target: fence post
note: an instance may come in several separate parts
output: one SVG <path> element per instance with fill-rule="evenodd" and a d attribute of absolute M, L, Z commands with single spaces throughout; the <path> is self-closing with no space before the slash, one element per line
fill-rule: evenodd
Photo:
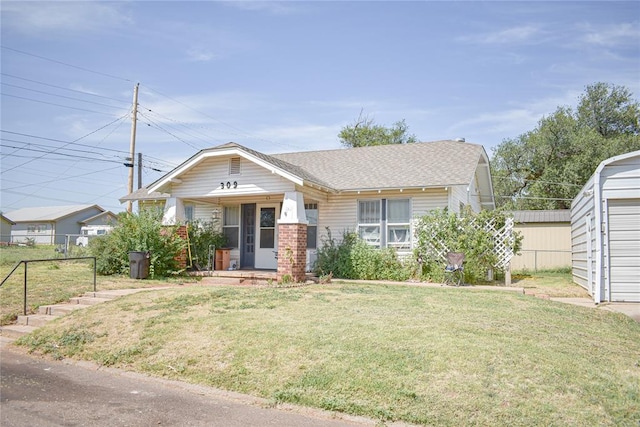
<path fill-rule="evenodd" d="M 96 257 L 93 257 L 93 262 L 94 266 L 93 271 L 93 277 L 94 293 L 97 291 L 96 286 L 97 267 L 97 264 Z"/>
<path fill-rule="evenodd" d="M 23 315 L 27 316 L 27 276 L 28 262 L 24 261 L 24 286 L 23 311 Z"/>

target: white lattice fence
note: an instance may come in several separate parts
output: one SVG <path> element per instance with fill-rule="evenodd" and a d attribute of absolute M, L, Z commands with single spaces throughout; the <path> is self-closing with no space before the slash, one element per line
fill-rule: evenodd
<path fill-rule="evenodd" d="M 482 228 L 493 236 L 494 242 L 494 252 L 497 257 L 497 261 L 494 265 L 495 268 L 505 269 L 514 255 L 514 251 L 515 237 L 513 233 L 513 218 L 507 217 L 504 226 L 497 228 L 496 227 L 494 218 L 484 224 L 478 224 L 474 217 L 469 224 L 477 230 Z M 426 240 L 427 250 L 427 256 L 440 259 L 445 263 L 447 253 L 451 251 L 444 240 L 438 237 L 438 230 L 430 230 L 430 238 Z M 464 230 L 463 223 L 464 219 L 458 217 L 460 231 Z M 413 247 L 417 247 L 417 236 L 414 232 L 413 241 Z M 413 230 L 418 230 L 418 220 L 413 223 Z"/>

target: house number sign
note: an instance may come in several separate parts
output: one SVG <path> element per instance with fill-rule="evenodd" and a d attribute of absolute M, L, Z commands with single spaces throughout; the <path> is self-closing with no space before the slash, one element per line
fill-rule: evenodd
<path fill-rule="evenodd" d="M 237 181 L 229 182 L 228 180 L 226 183 L 224 182 L 219 183 L 221 184 L 220 189 L 229 189 L 231 188 L 236 189 L 238 185 Z"/>

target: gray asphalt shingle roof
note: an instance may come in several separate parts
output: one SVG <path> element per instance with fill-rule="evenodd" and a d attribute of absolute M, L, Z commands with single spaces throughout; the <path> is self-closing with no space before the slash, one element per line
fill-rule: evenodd
<path fill-rule="evenodd" d="M 44 207 L 24 208 L 9 212 L 5 214 L 6 217 L 15 222 L 51 221 L 55 221 L 80 211 L 92 208 L 96 208 L 104 212 L 104 209 L 97 205 L 74 205 L 70 206 L 52 206 Z"/>
<path fill-rule="evenodd" d="M 387 145 L 346 149 L 275 154 L 269 156 L 286 162 L 300 168 L 320 182 L 326 183 L 328 187 L 338 190 L 347 190 L 418 187 L 427 186 L 442 186 L 468 184 L 471 180 L 484 150 L 482 146 L 470 143 L 446 140 L 442 141 L 396 145 Z"/>

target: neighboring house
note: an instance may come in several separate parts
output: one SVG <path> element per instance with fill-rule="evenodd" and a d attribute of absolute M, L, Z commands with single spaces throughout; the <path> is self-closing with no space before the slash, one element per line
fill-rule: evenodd
<path fill-rule="evenodd" d="M 81 227 L 80 230 L 80 235 L 75 240 L 75 245 L 87 247 L 90 240 L 94 237 L 105 235 L 111 231 L 117 222 L 117 216 L 109 211 L 107 211 L 86 219 L 80 222 Z"/>
<path fill-rule="evenodd" d="M 577 283 L 586 288 L 596 303 L 614 301 L 640 302 L 640 150 L 610 158 L 600 163 L 595 172 L 572 202 L 571 211 L 572 224 L 573 280 Z"/>
<path fill-rule="evenodd" d="M 80 235 L 81 222 L 106 212 L 103 208 L 97 205 L 75 205 L 73 206 L 55 206 L 47 207 L 25 208 L 6 213 L 7 217 L 14 222 L 11 232 L 11 241 L 16 243 L 25 242 L 31 239 L 37 244 L 65 244 L 66 235 Z"/>
<path fill-rule="evenodd" d="M 15 223 L 6 217 L 0 212 L 0 242 L 4 244 L 11 242 L 11 231 L 12 227 Z"/>
<path fill-rule="evenodd" d="M 79 221 L 80 226 L 83 227 L 111 226 L 115 226 L 117 223 L 117 216 L 110 211 L 103 211 L 91 217 Z"/>
<path fill-rule="evenodd" d="M 446 208 L 455 213 L 467 204 L 475 211 L 495 208 L 488 156 L 482 146 L 458 141 L 431 142 L 267 155 L 233 143 L 202 150 L 148 187 L 121 198 L 121 203 L 130 200 L 139 201 L 139 207 L 154 206 L 164 200 L 165 224 L 176 224 L 188 220 L 210 221 L 218 218 L 231 247 L 230 256 L 242 269 L 279 269 L 286 262 L 311 269 L 317 250 L 328 236 L 327 228 L 338 241 L 345 231 L 355 231 L 373 247 L 394 247 L 401 253 L 410 253 L 413 245 L 411 220 L 437 208 Z M 297 239 L 304 239 L 301 255 L 290 254 L 300 250 Z M 306 237 L 298 236 L 304 228 Z"/>
<path fill-rule="evenodd" d="M 571 266 L 571 210 L 537 210 L 513 211 L 514 223 L 514 231 L 519 232 L 523 237 L 520 255 L 514 256 L 511 261 L 511 271 L 526 270 L 537 271 L 542 269 L 551 269 Z"/>

